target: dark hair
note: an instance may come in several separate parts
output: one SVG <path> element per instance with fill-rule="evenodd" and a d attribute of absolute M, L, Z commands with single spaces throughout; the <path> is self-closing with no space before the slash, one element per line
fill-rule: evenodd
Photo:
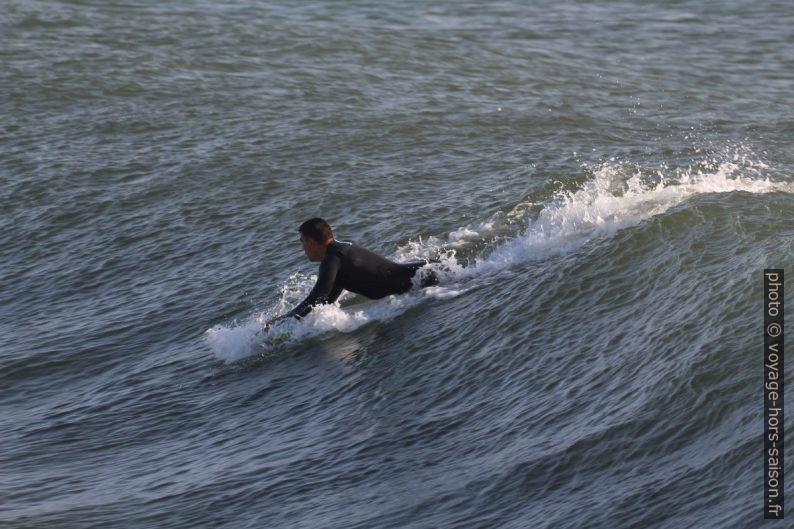
<path fill-rule="evenodd" d="M 334 237 L 330 226 L 323 218 L 312 218 L 301 224 L 298 230 L 304 237 L 310 238 L 320 243 L 324 243 L 329 239 Z"/>

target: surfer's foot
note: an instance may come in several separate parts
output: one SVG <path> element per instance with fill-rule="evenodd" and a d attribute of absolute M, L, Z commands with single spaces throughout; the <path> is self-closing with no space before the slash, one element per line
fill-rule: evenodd
<path fill-rule="evenodd" d="M 422 288 L 430 286 L 437 285 L 439 281 L 438 280 L 438 276 L 434 270 L 422 270 L 420 272 L 421 276 L 420 285 Z"/>

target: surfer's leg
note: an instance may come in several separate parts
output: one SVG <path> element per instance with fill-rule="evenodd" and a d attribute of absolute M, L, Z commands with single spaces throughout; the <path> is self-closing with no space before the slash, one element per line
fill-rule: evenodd
<path fill-rule="evenodd" d="M 425 287 L 437 285 L 439 281 L 436 272 L 433 270 L 428 270 L 422 274 L 420 286 L 423 288 Z"/>
<path fill-rule="evenodd" d="M 430 269 L 420 272 L 420 288 L 436 285 L 438 284 L 438 278 L 436 272 Z M 440 263 L 440 261 L 436 259 L 423 259 L 425 260 L 409 263 L 404 266 L 410 267 L 410 277 L 414 276 L 418 270 L 430 263 Z"/>

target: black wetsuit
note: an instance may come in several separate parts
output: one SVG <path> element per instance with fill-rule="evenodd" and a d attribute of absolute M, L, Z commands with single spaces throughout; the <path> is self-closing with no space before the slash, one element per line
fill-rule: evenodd
<path fill-rule="evenodd" d="M 408 263 L 395 263 L 365 248 L 350 242 L 334 240 L 326 246 L 326 253 L 320 264 L 317 282 L 305 300 L 291 311 L 283 316 L 300 318 L 309 313 L 314 305 L 335 302 L 340 295 L 343 289 L 374 299 L 394 294 L 400 294 L 409 290 L 413 284 L 411 279 L 418 269 L 430 262 L 439 262 L 435 260 L 425 260 Z M 436 276 L 432 273 L 423 278 L 422 287 L 438 284 Z"/>

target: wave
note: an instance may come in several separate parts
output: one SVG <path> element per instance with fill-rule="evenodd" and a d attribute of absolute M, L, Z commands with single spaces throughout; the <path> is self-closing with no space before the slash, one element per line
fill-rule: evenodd
<path fill-rule="evenodd" d="M 289 319 L 265 333 L 261 330 L 264 322 L 277 314 L 285 312 L 287 309 L 269 310 L 252 316 L 242 322 L 229 325 L 217 325 L 206 331 L 206 338 L 216 357 L 227 363 L 232 363 L 258 352 L 264 356 L 275 351 L 284 343 L 296 343 L 311 337 L 318 336 L 329 331 L 351 332 L 366 324 L 376 321 L 387 321 L 404 312 L 427 298 L 444 299 L 457 296 L 465 290 L 441 286 L 433 286 L 399 296 L 389 296 L 383 299 L 347 308 L 341 307 L 339 302 L 315 307 L 309 314 L 300 320 Z M 306 284 L 312 285 L 317 277 L 312 275 Z"/>
<path fill-rule="evenodd" d="M 508 272 L 517 265 L 575 251 L 589 242 L 610 237 L 620 230 L 638 225 L 645 220 L 668 211 L 696 195 L 742 191 L 751 193 L 794 192 L 791 181 L 770 178 L 770 168 L 745 149 L 737 148 L 732 151 L 726 150 L 718 156 L 678 168 L 663 165 L 651 167 L 611 159 L 594 167 L 584 167 L 589 177 L 572 189 L 563 189 L 567 182 L 549 182 L 559 188 L 547 199 L 548 191 L 542 190 L 504 211 L 498 211 L 486 220 L 456 229 L 443 238 L 433 236 L 409 241 L 390 257 L 398 262 L 422 258 L 437 258 L 442 262 L 426 266 L 439 276 L 439 286 L 412 290 L 407 294 L 345 307 L 341 305 L 356 297 L 346 292 L 336 304 L 317 307 L 303 320 L 286 322 L 267 334 L 260 332 L 264 321 L 291 308 L 304 298 L 317 278 L 294 273 L 282 287 L 278 302 L 268 310 L 251 316 L 243 322 L 215 326 L 206 332 L 208 342 L 217 359 L 231 363 L 259 352 L 263 354 L 275 351 L 279 345 L 296 342 L 331 331 L 350 332 L 370 322 L 389 320 L 427 299 L 442 299 L 456 296 L 466 291 L 466 285 L 474 279 L 484 283 L 494 274 Z"/>

